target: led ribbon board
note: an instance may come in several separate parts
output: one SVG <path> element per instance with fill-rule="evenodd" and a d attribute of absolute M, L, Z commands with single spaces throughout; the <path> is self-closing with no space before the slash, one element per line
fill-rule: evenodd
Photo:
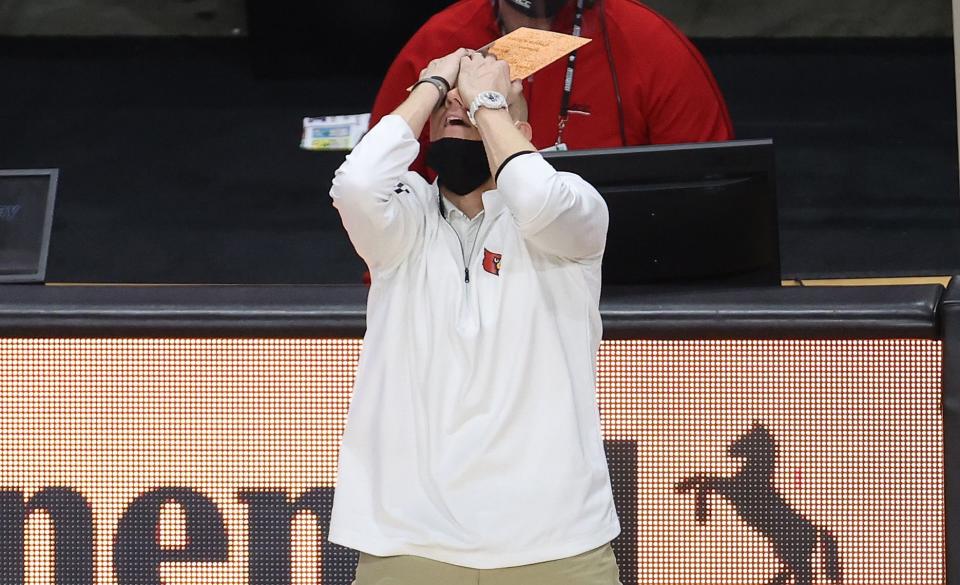
<path fill-rule="evenodd" d="M 276 585 L 316 583 L 347 585 L 353 578 L 354 553 L 324 541 L 336 478 L 337 453 L 362 342 L 342 339 L 0 339 L 0 567 L 3 583 Z M 598 356 L 598 398 L 616 501 L 624 531 L 615 542 L 623 584 L 734 585 L 776 582 L 876 585 L 944 584 L 943 438 L 940 411 L 941 343 L 921 340 L 781 341 L 625 341 L 605 341 Z"/>

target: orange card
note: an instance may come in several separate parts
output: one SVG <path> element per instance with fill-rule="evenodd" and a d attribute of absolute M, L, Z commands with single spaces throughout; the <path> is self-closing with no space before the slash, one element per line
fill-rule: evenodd
<path fill-rule="evenodd" d="M 510 64 L 511 80 L 523 79 L 578 49 L 591 41 L 590 39 L 549 31 L 527 28 L 519 28 L 480 50 Z"/>

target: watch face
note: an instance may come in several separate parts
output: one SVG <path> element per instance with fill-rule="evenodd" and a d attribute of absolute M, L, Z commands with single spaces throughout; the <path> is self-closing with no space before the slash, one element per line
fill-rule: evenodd
<path fill-rule="evenodd" d="M 485 91 L 478 96 L 485 107 L 493 107 L 497 108 L 505 106 L 505 98 L 500 94 L 493 91 Z"/>
<path fill-rule="evenodd" d="M 494 109 L 504 109 L 508 107 L 505 97 L 497 92 L 488 90 L 478 94 L 468 110 L 468 116 L 472 124 L 476 127 L 475 113 L 479 107 Z"/>

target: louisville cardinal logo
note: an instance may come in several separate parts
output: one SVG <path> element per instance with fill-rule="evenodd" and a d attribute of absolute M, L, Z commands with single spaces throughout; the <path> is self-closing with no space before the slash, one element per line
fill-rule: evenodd
<path fill-rule="evenodd" d="M 501 264 L 502 254 L 492 252 L 484 248 L 484 255 L 483 266 L 484 270 L 491 274 L 498 276 L 501 268 Z"/>

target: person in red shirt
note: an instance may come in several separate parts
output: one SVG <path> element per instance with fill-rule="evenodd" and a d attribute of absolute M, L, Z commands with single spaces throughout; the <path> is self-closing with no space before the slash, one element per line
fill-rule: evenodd
<path fill-rule="evenodd" d="M 540 149 L 562 144 L 569 149 L 732 140 L 733 130 L 726 104 L 713 76 L 701 54 L 676 27 L 656 12 L 635 0 L 461 0 L 430 18 L 411 38 L 390 67 L 376 99 L 371 116 L 371 126 L 402 103 L 424 67 L 439 55 L 446 55 L 460 48 L 477 49 L 522 26 L 573 34 L 592 39 L 570 59 L 559 60 L 522 82 L 532 117 L 533 144 Z M 427 175 L 424 161 L 429 141 L 426 135 L 421 136 L 421 155 L 411 169 Z M 572 71 L 572 84 L 567 92 L 565 80 Z"/>

